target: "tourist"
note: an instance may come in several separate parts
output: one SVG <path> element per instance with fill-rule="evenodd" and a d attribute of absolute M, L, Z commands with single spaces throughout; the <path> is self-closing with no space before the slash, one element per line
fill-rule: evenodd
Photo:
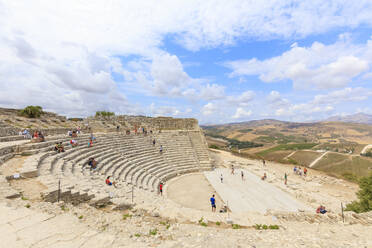
<path fill-rule="evenodd" d="M 45 140 L 45 138 L 41 131 L 39 133 L 38 131 L 38 136 L 39 142 L 44 142 Z"/>
<path fill-rule="evenodd" d="M 232 165 L 231 168 L 231 174 L 234 175 L 234 165 Z"/>
<path fill-rule="evenodd" d="M 76 138 L 77 137 L 77 133 L 75 129 L 72 133 L 71 137 Z"/>
<path fill-rule="evenodd" d="M 88 143 L 88 147 L 91 147 L 93 143 L 93 139 L 92 141 L 91 137 Z"/>
<path fill-rule="evenodd" d="M 242 169 L 241 171 L 241 178 L 243 182 L 244 180 L 244 173 Z"/>
<path fill-rule="evenodd" d="M 323 214 L 327 213 L 327 211 L 324 206 L 320 205 L 317 209 L 316 212 L 317 213 Z"/>
<path fill-rule="evenodd" d="M 303 171 L 304 172 L 304 176 L 307 176 L 307 171 L 308 171 L 306 167 L 305 167 Z"/>
<path fill-rule="evenodd" d="M 64 147 L 61 141 L 59 144 L 57 142 L 57 147 L 58 153 L 63 152 L 65 152 Z"/>
<path fill-rule="evenodd" d="M 71 137 L 72 135 L 72 131 L 70 129 L 67 133 L 67 135 Z"/>
<path fill-rule="evenodd" d="M 117 132 L 119 132 L 120 126 L 118 124 L 116 130 L 117 128 Z"/>
<path fill-rule="evenodd" d="M 88 162 L 88 166 L 89 165 L 91 169 L 96 169 L 97 167 L 97 160 L 96 162 L 94 158 L 89 158 Z"/>
<path fill-rule="evenodd" d="M 162 197 L 163 189 L 163 184 L 164 183 L 160 182 L 159 187 L 159 193 Z"/>
<path fill-rule="evenodd" d="M 112 186 L 112 184 L 115 188 L 116 186 L 116 182 L 112 182 L 110 181 L 110 177 L 109 175 L 106 179 L 106 181 L 105 181 L 108 186 Z"/>
<path fill-rule="evenodd" d="M 26 128 L 22 133 L 25 139 L 28 139 L 32 138 L 28 130 Z"/>
<path fill-rule="evenodd" d="M 221 172 L 220 179 L 221 183 L 223 183 L 223 176 Z"/>
<path fill-rule="evenodd" d="M 154 133 L 152 132 L 154 131 L 150 130 L 150 134 Z"/>
<path fill-rule="evenodd" d="M 153 144 L 154 147 L 156 143 L 156 140 L 154 138 L 152 142 Z"/>
<path fill-rule="evenodd" d="M 59 152 L 59 146 L 58 141 L 55 145 L 54 150 L 55 151 Z"/>
<path fill-rule="evenodd" d="M 34 131 L 32 138 L 38 138 L 38 132 L 36 131 Z"/>
<path fill-rule="evenodd" d="M 262 181 L 263 179 L 263 181 L 267 179 L 267 176 L 265 172 L 264 174 L 261 178 Z"/>
<path fill-rule="evenodd" d="M 222 213 L 226 213 L 227 211 L 227 207 L 225 204 L 220 210 L 219 212 Z"/>
<path fill-rule="evenodd" d="M 298 175 L 302 176 L 302 170 L 300 166 L 298 169 Z"/>
<path fill-rule="evenodd" d="M 266 163 L 264 159 L 262 160 L 263 166 L 266 166 Z"/>
<path fill-rule="evenodd" d="M 284 178 L 284 184 L 287 185 L 287 177 L 288 177 L 287 173 L 285 173 Z"/>
<path fill-rule="evenodd" d="M 163 151 L 163 148 L 161 144 L 160 146 L 160 153 L 164 152 Z"/>
<path fill-rule="evenodd" d="M 216 205 L 215 196 L 214 193 L 210 199 L 212 210 L 212 212 L 215 212 L 216 210 Z"/>
<path fill-rule="evenodd" d="M 78 142 L 74 139 L 71 139 L 70 142 L 71 146 L 74 147 L 78 146 Z"/>
<path fill-rule="evenodd" d="M 294 166 L 293 170 L 294 174 L 297 174 L 297 166 Z"/>

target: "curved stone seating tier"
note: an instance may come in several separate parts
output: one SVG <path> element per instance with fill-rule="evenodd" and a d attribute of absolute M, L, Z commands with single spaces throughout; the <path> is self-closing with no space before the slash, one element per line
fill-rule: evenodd
<path fill-rule="evenodd" d="M 97 140 L 91 148 L 87 146 L 89 135 L 79 137 L 78 147 L 65 146 L 65 152 L 59 153 L 50 150 L 58 140 L 67 144 L 71 137 L 57 137 L 53 140 L 42 143 L 25 145 L 24 151 L 34 151 L 39 153 L 32 156 L 29 161 L 38 170 L 40 179 L 49 189 L 50 199 L 54 199 L 55 190 L 60 179 L 63 191 L 67 198 L 81 197 L 87 199 L 105 198 L 109 193 L 110 197 L 124 198 L 128 197 L 127 183 L 146 190 L 157 191 L 159 183 L 185 173 L 189 173 L 210 168 L 208 152 L 203 151 L 202 139 L 196 135 L 190 136 L 188 132 L 164 132 L 160 134 L 144 136 L 128 135 L 113 133 L 97 135 Z M 111 176 L 120 185 L 118 189 L 105 185 L 106 176 Z M 94 171 L 86 164 L 91 156 L 97 161 L 97 167 Z M 163 153 L 158 152 L 161 144 L 164 148 Z M 199 144 L 195 146 L 196 138 L 200 140 Z M 156 141 L 156 145 L 151 144 L 154 137 Z"/>

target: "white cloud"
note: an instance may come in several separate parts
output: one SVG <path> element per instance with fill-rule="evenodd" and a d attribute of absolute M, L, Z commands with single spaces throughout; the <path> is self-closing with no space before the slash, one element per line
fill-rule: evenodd
<path fill-rule="evenodd" d="M 355 88 L 351 88 L 350 87 L 340 90 L 334 91 L 324 95 L 316 95 L 313 100 L 312 103 L 317 104 L 334 104 L 350 102 L 361 101 L 365 100 L 369 98 L 369 96 L 372 96 L 372 90 L 359 87 Z"/>
<path fill-rule="evenodd" d="M 156 106 L 155 103 L 152 103 L 150 106 L 150 111 L 153 116 L 173 116 L 175 117 L 181 114 L 181 111 L 176 108 L 177 107 L 169 106 Z"/>
<path fill-rule="evenodd" d="M 200 95 L 201 98 L 208 101 L 212 100 L 223 99 L 225 96 L 225 91 L 224 93 L 225 87 L 215 84 L 207 84 L 207 85 L 201 88 Z"/>
<path fill-rule="evenodd" d="M 291 79 L 295 88 L 302 89 L 312 89 L 316 88 L 320 89 L 339 88 L 344 87 L 348 84 L 357 76 L 368 71 L 371 66 L 372 60 L 372 40 L 368 40 L 366 44 L 356 45 L 352 44 L 350 40 L 341 35 L 339 40 L 335 43 L 330 45 L 325 45 L 316 41 L 309 47 L 300 47 L 296 44 L 291 46 L 291 49 L 283 53 L 282 55 L 261 61 L 254 58 L 249 60 L 245 60 L 226 62 L 225 65 L 233 70 L 230 76 L 258 75 L 263 82 L 276 82 Z"/>
<path fill-rule="evenodd" d="M 218 110 L 218 108 L 216 104 L 214 103 L 208 102 L 210 103 L 205 104 L 202 108 L 201 110 L 201 114 L 205 116 L 209 116 L 215 114 Z"/>
<path fill-rule="evenodd" d="M 243 107 L 245 107 L 249 105 L 254 98 L 255 96 L 255 92 L 248 90 L 249 91 L 244 91 L 241 95 L 233 96 L 228 96 L 227 99 L 228 102 L 233 105 L 237 105 Z"/>
<path fill-rule="evenodd" d="M 238 109 L 237 107 L 235 114 L 231 117 L 234 119 L 241 119 L 249 117 L 252 115 L 252 111 L 250 110 L 244 110 L 243 108 L 239 107 Z"/>

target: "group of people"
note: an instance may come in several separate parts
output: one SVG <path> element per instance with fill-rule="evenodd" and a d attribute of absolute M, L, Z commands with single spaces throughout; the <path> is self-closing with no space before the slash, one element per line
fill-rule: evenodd
<path fill-rule="evenodd" d="M 32 142 L 44 142 L 45 140 L 45 138 L 41 131 L 34 131 L 33 135 L 32 136 Z"/>
<path fill-rule="evenodd" d="M 212 212 L 216 212 L 216 201 L 214 193 L 210 199 L 211 206 L 212 208 Z M 221 213 L 226 213 L 228 210 L 228 208 L 225 204 L 224 207 L 223 205 L 219 211 Z"/>
<path fill-rule="evenodd" d="M 303 176 L 301 175 L 307 176 L 308 171 L 306 167 L 304 167 L 303 171 L 301 167 L 294 166 L 293 170 L 294 174 L 301 176 Z"/>

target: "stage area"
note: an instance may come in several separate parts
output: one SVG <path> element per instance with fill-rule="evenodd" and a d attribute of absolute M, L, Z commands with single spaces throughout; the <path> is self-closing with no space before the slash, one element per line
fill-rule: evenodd
<path fill-rule="evenodd" d="M 168 198 L 181 205 L 185 207 L 206 211 L 211 211 L 211 205 L 209 199 L 211 198 L 212 194 L 216 194 L 216 202 L 217 210 L 219 210 L 224 204 L 214 189 L 210 184 L 203 174 L 188 174 L 174 179 L 167 183 L 166 192 Z"/>
<path fill-rule="evenodd" d="M 224 202 L 228 203 L 229 208 L 233 212 L 243 212 L 252 211 L 264 213 L 269 209 L 274 210 L 290 211 L 305 210 L 309 210 L 309 208 L 295 199 L 290 195 L 271 184 L 266 181 L 262 181 L 262 179 L 246 170 L 243 170 L 244 174 L 244 180 L 241 179 L 241 169 L 236 169 L 233 176 L 230 169 L 220 168 L 213 171 L 204 172 L 205 176 L 217 192 Z M 220 179 L 222 173 L 223 179 L 223 184 Z"/>

